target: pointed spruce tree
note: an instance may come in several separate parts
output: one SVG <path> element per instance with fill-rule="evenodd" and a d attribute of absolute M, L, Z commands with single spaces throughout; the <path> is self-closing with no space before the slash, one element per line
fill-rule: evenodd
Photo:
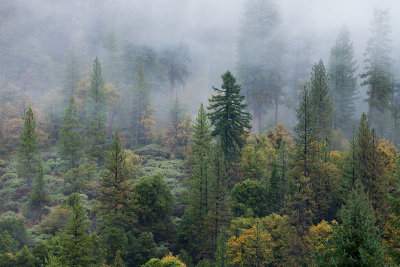
<path fill-rule="evenodd" d="M 37 165 L 38 143 L 38 135 L 35 129 L 36 123 L 33 112 L 31 108 L 29 108 L 26 113 L 24 121 L 24 127 L 21 133 L 18 150 L 17 159 L 18 163 L 17 168 L 18 175 L 26 180 L 28 187 L 31 187 L 31 182 L 36 172 Z"/>
<path fill-rule="evenodd" d="M 105 252 L 105 256 L 108 262 L 113 261 L 117 251 L 120 251 L 123 256 L 127 254 L 128 237 L 127 234 L 132 228 L 136 218 L 134 213 L 133 196 L 132 192 L 133 188 L 129 181 L 129 173 L 126 164 L 126 156 L 117 132 L 114 136 L 105 166 L 106 169 L 102 176 L 99 200 L 99 211 L 101 219 L 100 229 L 99 231 L 105 241 L 103 245 Z"/>
<path fill-rule="evenodd" d="M 223 83 L 220 89 L 213 87 L 215 94 L 211 96 L 210 101 L 209 99 L 210 104 L 208 108 L 210 112 L 209 116 L 211 123 L 214 127 L 211 135 L 220 137 L 221 146 L 227 161 L 230 162 L 236 160 L 239 155 L 241 149 L 245 143 L 245 138 L 248 134 L 247 130 L 251 129 L 250 121 L 252 116 L 243 110 L 248 106 L 243 103 L 245 97 L 240 94 L 241 86 L 237 84 L 234 76 L 228 71 L 221 76 Z"/>
<path fill-rule="evenodd" d="M 389 10 L 375 9 L 371 29 L 371 35 L 368 41 L 366 50 L 364 54 L 365 56 L 364 63 L 366 64 L 365 71 L 361 76 L 364 80 L 361 85 L 365 85 L 368 86 L 368 96 L 367 101 L 369 106 L 368 117 L 372 127 L 376 128 L 379 135 L 384 135 L 387 123 L 387 119 L 390 105 L 390 101 L 393 92 L 391 66 L 391 58 L 390 54 L 391 50 L 391 39 L 390 34 L 391 30 L 390 21 Z"/>
<path fill-rule="evenodd" d="M 333 258 L 336 266 L 384 266 L 384 254 L 380 234 L 378 234 L 378 229 L 375 225 L 374 211 L 368 198 L 360 184 L 357 184 L 346 204 L 339 210 L 339 217 L 341 221 L 340 227 L 335 230 L 333 237 L 334 250 L 333 251 Z"/>
<path fill-rule="evenodd" d="M 185 246 L 185 250 L 189 251 L 193 255 L 203 254 L 205 250 L 204 242 L 207 238 L 205 235 L 205 227 L 204 223 L 210 208 L 210 196 L 212 168 L 211 149 L 211 127 L 205 110 L 203 104 L 201 104 L 193 130 L 193 140 L 192 151 L 189 159 L 190 173 L 188 180 L 189 195 L 188 196 L 188 205 L 186 209 L 180 231 L 181 238 L 180 242 Z"/>
<path fill-rule="evenodd" d="M 105 118 L 106 96 L 104 85 L 104 81 L 102 75 L 102 71 L 100 63 L 97 56 L 94 62 L 90 80 L 90 85 L 88 95 L 89 99 L 87 116 L 88 141 L 89 145 L 87 151 L 89 156 L 95 160 L 96 160 L 99 165 L 103 164 L 105 159 L 106 141 Z"/>
<path fill-rule="evenodd" d="M 146 129 L 143 123 L 142 118 L 144 113 L 147 112 L 147 109 L 150 105 L 150 100 L 149 98 L 150 92 L 146 82 L 146 78 L 142 63 L 140 63 L 139 66 L 136 79 L 136 84 L 133 90 L 132 116 L 134 139 L 134 145 L 136 146 L 144 143 L 146 139 Z"/>
<path fill-rule="evenodd" d="M 311 86 L 310 88 L 311 104 L 314 110 L 313 109 L 315 124 L 315 129 L 317 132 L 317 142 L 321 142 L 326 138 L 330 138 L 333 122 L 332 124 L 333 116 L 333 104 L 330 91 L 329 78 L 322 60 L 313 66 L 311 76 Z"/>
<path fill-rule="evenodd" d="M 46 189 L 46 184 L 44 178 L 43 164 L 41 160 L 39 163 L 38 172 L 33 188 L 33 191 L 29 197 L 27 205 L 27 212 L 29 217 L 31 217 L 34 222 L 41 221 L 42 216 L 46 213 L 45 207 L 49 204 L 50 201 L 48 193 Z"/>
<path fill-rule="evenodd" d="M 60 135 L 59 148 L 61 156 L 63 159 L 68 161 L 70 169 L 71 168 L 77 167 L 82 156 L 82 140 L 79 131 L 80 125 L 79 127 L 77 107 L 74 100 L 73 96 L 71 96 L 66 110 L 63 119 L 63 126 Z"/>
<path fill-rule="evenodd" d="M 67 266 L 81 267 L 88 266 L 92 266 L 91 251 L 92 253 L 92 244 L 89 236 L 88 227 L 89 223 L 87 217 L 86 212 L 83 206 L 81 205 L 79 195 L 75 193 L 76 194 L 71 195 L 70 199 L 72 203 L 72 213 L 71 218 L 64 233 L 62 234 L 61 249 L 61 261 Z"/>
<path fill-rule="evenodd" d="M 345 28 L 343 28 L 340 33 L 334 45 L 331 50 L 329 64 L 329 75 L 333 101 L 335 106 L 334 119 L 334 129 L 341 128 L 347 136 L 350 136 L 353 122 L 353 115 L 355 111 L 355 101 L 357 97 L 357 79 L 356 72 L 357 68 L 353 46 L 353 45 L 350 39 L 350 32 Z"/>

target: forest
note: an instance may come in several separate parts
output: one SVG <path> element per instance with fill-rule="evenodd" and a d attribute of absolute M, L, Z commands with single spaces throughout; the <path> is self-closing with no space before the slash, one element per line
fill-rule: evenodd
<path fill-rule="evenodd" d="M 348 6 L 346 1 L 243 0 L 199 1 L 160 0 L 140 1 L 116 0 L 2 0 L 0 4 L 0 267 L 84 267 L 88 266 L 131 267 L 338 266 L 400 266 L 400 62 L 397 57 L 396 28 L 400 23 L 395 15 L 400 6 L 393 1 L 358 0 Z M 355 11 L 357 4 L 365 5 L 361 11 Z"/>

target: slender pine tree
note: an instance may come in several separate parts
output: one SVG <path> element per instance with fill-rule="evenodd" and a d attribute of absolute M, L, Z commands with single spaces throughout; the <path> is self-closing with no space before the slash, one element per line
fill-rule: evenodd
<path fill-rule="evenodd" d="M 80 203 L 80 199 L 78 194 L 74 194 L 70 197 L 73 204 L 72 211 L 72 215 L 70 220 L 65 231 L 62 236 L 61 249 L 61 261 L 68 266 L 81 267 L 88 266 L 92 266 L 92 261 L 91 257 L 92 245 L 89 235 L 88 230 L 88 222 L 86 212 L 84 208 Z"/>
<path fill-rule="evenodd" d="M 214 136 L 218 136 L 221 142 L 221 146 L 227 161 L 231 162 L 237 159 L 241 149 L 245 143 L 245 138 L 248 134 L 247 130 L 251 129 L 250 121 L 252 116 L 243 110 L 248 106 L 243 103 L 245 97 L 240 94 L 241 86 L 237 84 L 234 76 L 228 71 L 220 77 L 222 77 L 223 83 L 220 89 L 213 87 L 215 93 L 209 100 L 210 104 L 208 108 L 211 112 L 209 116 L 211 123 L 214 127 L 212 134 Z"/>
<path fill-rule="evenodd" d="M 355 111 L 355 102 L 357 95 L 357 77 L 355 73 L 357 69 L 353 45 L 350 39 L 350 32 L 345 28 L 343 28 L 340 33 L 334 45 L 331 50 L 329 64 L 329 75 L 333 101 L 335 105 L 334 120 L 334 128 L 340 128 L 345 132 L 347 136 L 350 136 L 353 122 L 353 115 Z"/>
<path fill-rule="evenodd" d="M 63 119 L 63 127 L 61 130 L 60 137 L 59 146 L 61 157 L 69 162 L 69 167 L 73 168 L 78 166 L 80 160 L 82 156 L 82 140 L 79 131 L 80 125 L 79 127 L 77 107 L 74 100 L 73 96 L 71 96 L 66 110 Z"/>
<path fill-rule="evenodd" d="M 29 197 L 27 205 L 27 210 L 29 217 L 31 217 L 34 222 L 41 221 L 42 216 L 46 213 L 45 206 L 49 204 L 50 201 L 48 193 L 46 189 L 46 184 L 44 178 L 43 164 L 40 160 L 39 164 L 37 177 L 36 177 L 33 189 L 33 191 Z"/>
<path fill-rule="evenodd" d="M 24 127 L 21 133 L 19 145 L 18 150 L 17 161 L 18 159 L 17 171 L 20 177 L 22 176 L 26 181 L 28 186 L 31 187 L 31 182 L 36 172 L 37 161 L 38 147 L 38 135 L 35 129 L 36 123 L 33 112 L 31 108 L 29 108 L 26 113 L 24 123 Z"/>

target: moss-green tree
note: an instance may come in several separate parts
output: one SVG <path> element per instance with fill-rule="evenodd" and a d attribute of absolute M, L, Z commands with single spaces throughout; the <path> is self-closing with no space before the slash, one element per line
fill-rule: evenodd
<path fill-rule="evenodd" d="M 378 234 L 378 230 L 375 224 L 374 212 L 368 198 L 360 184 L 357 184 L 346 204 L 340 209 L 339 216 L 342 222 L 340 227 L 335 230 L 333 238 L 333 244 L 334 248 L 333 253 L 333 258 L 336 266 L 384 266 L 384 255 L 380 235 Z"/>
<path fill-rule="evenodd" d="M 83 206 L 81 205 L 79 196 L 78 194 L 74 194 L 70 197 L 73 204 L 72 211 L 72 215 L 67 227 L 65 231 L 62 236 L 61 249 L 61 261 L 68 266 L 74 266 L 78 267 L 91 266 L 91 257 L 92 245 L 90 241 L 88 230 L 88 222 L 86 212 Z"/>
<path fill-rule="evenodd" d="M 353 115 L 355 111 L 355 100 L 357 96 L 357 77 L 355 73 L 357 69 L 353 45 L 350 39 L 350 32 L 345 28 L 343 28 L 340 33 L 334 45 L 331 50 L 329 64 L 329 70 L 330 84 L 332 92 L 332 98 L 335 105 L 334 120 L 334 128 L 340 128 L 345 132 L 347 136 L 350 136 L 352 128 L 353 119 Z"/>
<path fill-rule="evenodd" d="M 320 142 L 326 138 L 330 138 L 333 122 L 333 103 L 331 97 L 330 89 L 329 78 L 322 60 L 321 59 L 318 63 L 313 65 L 311 76 L 311 87 L 310 89 L 311 103 L 313 110 L 316 130 L 317 132 L 317 142 Z"/>
<path fill-rule="evenodd" d="M 220 89 L 213 87 L 215 93 L 209 100 L 210 104 L 208 108 L 210 112 L 209 116 L 211 123 L 214 127 L 211 135 L 220 137 L 221 146 L 227 161 L 231 162 L 237 159 L 241 149 L 245 143 L 245 138 L 248 134 L 247 130 L 251 129 L 250 121 L 252 116 L 243 110 L 248 106 L 243 103 L 245 97 L 240 94 L 241 86 L 237 84 L 234 76 L 228 71 L 221 76 L 223 83 Z"/>
<path fill-rule="evenodd" d="M 46 187 L 46 184 L 44 178 L 43 164 L 41 160 L 39 163 L 38 173 L 34 184 L 33 191 L 29 197 L 27 205 L 27 210 L 28 216 L 32 218 L 33 221 L 40 221 L 42 217 L 46 212 L 45 208 L 50 202 L 50 201 Z"/>
<path fill-rule="evenodd" d="M 173 211 L 173 204 L 174 198 L 171 192 L 161 175 L 154 175 L 156 176 L 144 177 L 139 180 L 135 186 L 134 197 L 136 204 L 138 208 L 136 212 L 137 220 L 139 228 L 138 232 L 150 232 L 154 235 L 154 239 L 158 242 L 163 241 L 167 241 L 175 231 L 174 223 L 171 216 Z"/>
<path fill-rule="evenodd" d="M 62 158 L 68 161 L 69 167 L 73 168 L 77 167 L 82 156 L 82 140 L 79 131 L 80 125 L 79 127 L 77 107 L 74 99 L 72 95 L 71 97 L 66 110 L 63 119 L 63 126 L 61 130 L 59 146 L 60 152 Z"/>
<path fill-rule="evenodd" d="M 87 121 L 88 139 L 89 145 L 87 150 L 88 154 L 91 158 L 95 159 L 99 165 L 103 165 L 106 155 L 105 151 L 106 147 L 105 114 L 106 98 L 106 94 L 104 86 L 104 81 L 102 75 L 102 71 L 100 63 L 98 58 L 96 57 L 95 62 L 94 60 L 93 68 L 90 80 L 90 85 L 88 93 L 89 100 L 87 108 L 88 108 L 87 117 L 88 115 Z"/>
<path fill-rule="evenodd" d="M 29 187 L 31 186 L 31 182 L 36 172 L 37 161 L 38 147 L 38 135 L 35 129 L 36 123 L 33 112 L 31 108 L 29 108 L 26 113 L 24 121 L 24 127 L 21 133 L 19 145 L 17 158 L 18 162 L 17 169 L 19 176 L 22 176 L 26 181 Z"/>

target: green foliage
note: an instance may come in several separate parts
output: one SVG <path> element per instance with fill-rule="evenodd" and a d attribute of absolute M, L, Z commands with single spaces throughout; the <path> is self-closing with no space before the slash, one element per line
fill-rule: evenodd
<path fill-rule="evenodd" d="M 268 208 L 266 202 L 266 189 L 262 182 L 247 179 L 244 181 L 235 185 L 233 189 L 231 194 L 232 210 L 235 216 L 250 216 L 254 215 L 260 217 L 265 216 L 268 211 Z"/>
<path fill-rule="evenodd" d="M 245 137 L 248 135 L 247 130 L 251 129 L 250 121 L 251 119 L 251 115 L 243 110 L 248 106 L 243 103 L 245 97 L 240 94 L 240 85 L 236 83 L 235 77 L 228 71 L 221 76 L 223 83 L 220 89 L 213 87 L 215 94 L 209 99 L 210 105 L 208 108 L 211 112 L 209 116 L 211 123 L 214 127 L 212 134 L 214 136 L 218 136 L 221 142 L 221 146 L 227 161 L 230 162 L 237 159 L 239 152 L 245 143 Z"/>
<path fill-rule="evenodd" d="M 0 218 L 0 233 L 2 233 L 7 230 L 12 239 L 16 240 L 18 243 L 18 247 L 21 248 L 26 244 L 28 243 L 29 239 L 27 232 L 27 228 L 26 226 L 24 217 L 16 215 L 14 212 L 9 212 L 2 214 Z"/>
<path fill-rule="evenodd" d="M 342 222 L 342 224 L 334 231 L 333 240 L 333 247 L 332 258 L 330 259 L 335 266 L 384 266 L 384 254 L 381 241 L 381 237 L 378 233 L 377 227 L 375 225 L 374 212 L 361 184 L 356 184 L 356 188 L 352 192 L 346 204 L 340 209 L 339 216 Z"/>
<path fill-rule="evenodd" d="M 368 117 L 372 123 L 372 126 L 377 128 L 379 134 L 384 136 L 385 130 L 385 126 L 387 126 L 387 121 L 386 117 L 390 107 L 390 103 L 393 92 L 390 54 L 391 50 L 391 44 L 390 33 L 391 31 L 389 22 L 390 18 L 388 10 L 380 9 L 375 9 L 374 16 L 371 27 L 371 35 L 368 41 L 366 49 L 364 62 L 366 63 L 365 72 L 361 76 L 364 80 L 361 85 L 368 85 L 368 96 L 367 100 L 369 107 Z"/>
<path fill-rule="evenodd" d="M 84 163 L 75 168 L 71 168 L 64 174 L 65 190 L 68 193 L 83 193 L 87 194 L 91 198 L 98 196 L 98 193 L 94 192 L 90 185 L 95 181 L 99 171 L 95 168 L 97 167 L 95 163 L 88 163 Z"/>
<path fill-rule="evenodd" d="M 136 212 L 137 222 L 139 226 L 138 231 L 141 232 L 151 232 L 154 236 L 156 241 L 158 242 L 166 240 L 171 237 L 174 231 L 174 224 L 171 217 L 173 209 L 173 205 L 174 197 L 161 176 L 162 175 L 154 175 L 156 176 L 143 177 L 136 183 L 133 197 L 138 208 Z"/>
<path fill-rule="evenodd" d="M 314 115 L 315 125 L 317 133 L 317 141 L 320 142 L 326 138 L 330 138 L 332 129 L 333 121 L 333 103 L 331 98 L 329 78 L 322 60 L 320 60 L 317 65 L 315 63 L 312 69 L 310 84 L 311 83 L 310 91 L 312 111 Z"/>
<path fill-rule="evenodd" d="M 78 164 L 82 155 L 82 142 L 81 137 L 79 133 L 79 127 L 77 107 L 75 101 L 72 96 L 69 101 L 68 106 L 65 112 L 63 119 L 63 126 L 60 133 L 60 137 L 59 146 L 61 158 L 69 162 L 69 167 L 77 167 Z"/>
<path fill-rule="evenodd" d="M 102 76 L 102 72 L 100 63 L 97 56 L 93 64 L 93 68 L 90 81 L 90 85 L 88 95 L 89 99 L 87 116 L 88 114 L 88 122 L 87 126 L 88 134 L 89 147 L 88 148 L 88 155 L 97 161 L 100 166 L 104 163 L 106 146 L 105 134 L 105 124 L 104 119 L 105 113 L 106 97 L 104 85 L 104 81 Z"/>
<path fill-rule="evenodd" d="M 72 213 L 71 218 L 64 233 L 62 235 L 62 240 L 61 245 L 62 253 L 61 258 L 62 262 L 68 266 L 91 266 L 91 256 L 90 254 L 92 250 L 91 244 L 88 232 L 88 223 L 87 219 L 86 212 L 80 202 L 79 195 L 73 194 L 70 198 L 73 204 L 72 207 Z"/>
<path fill-rule="evenodd" d="M 133 89 L 132 96 L 132 125 L 134 146 L 136 147 L 141 144 L 146 144 L 146 133 L 145 135 L 146 130 L 142 121 L 142 115 L 150 104 L 150 98 L 149 100 L 150 93 L 150 89 L 147 85 L 145 73 L 143 68 L 143 64 L 140 62 L 138 67 L 136 80 L 136 84 Z"/>
<path fill-rule="evenodd" d="M 0 237 L 0 253 L 11 253 L 15 254 L 17 250 L 18 246 L 18 242 L 13 239 L 10 235 L 6 229 L 5 231 L 3 231 Z"/>
<path fill-rule="evenodd" d="M 157 251 L 156 244 L 154 241 L 153 234 L 148 232 L 141 232 L 138 237 L 133 243 L 132 251 L 133 253 L 134 254 L 129 257 L 129 261 L 136 266 L 140 266 L 145 263 L 152 258 L 156 257 L 158 256 Z"/>
<path fill-rule="evenodd" d="M 38 152 L 38 135 L 35 129 L 36 123 L 34 117 L 33 112 L 30 107 L 26 113 L 24 123 L 24 127 L 21 133 L 19 146 L 18 151 L 18 164 L 17 169 L 19 176 L 22 176 L 27 182 L 29 188 L 31 185 L 31 181 L 35 175 L 37 159 L 36 159 Z"/>
<path fill-rule="evenodd" d="M 328 74 L 329 73 L 332 94 L 332 98 L 335 105 L 334 120 L 334 127 L 342 129 L 347 137 L 351 134 L 353 115 L 355 111 L 355 101 L 357 97 L 357 77 L 355 73 L 357 69 L 353 45 L 350 39 L 350 32 L 344 27 L 339 34 L 334 46 L 331 49 Z"/>
<path fill-rule="evenodd" d="M 38 172 L 33 189 L 33 191 L 29 197 L 27 204 L 27 213 L 28 217 L 32 218 L 33 221 L 41 221 L 43 215 L 47 213 L 46 207 L 50 202 L 50 201 L 46 186 L 46 183 L 44 179 L 43 164 L 40 160 L 39 165 Z"/>

